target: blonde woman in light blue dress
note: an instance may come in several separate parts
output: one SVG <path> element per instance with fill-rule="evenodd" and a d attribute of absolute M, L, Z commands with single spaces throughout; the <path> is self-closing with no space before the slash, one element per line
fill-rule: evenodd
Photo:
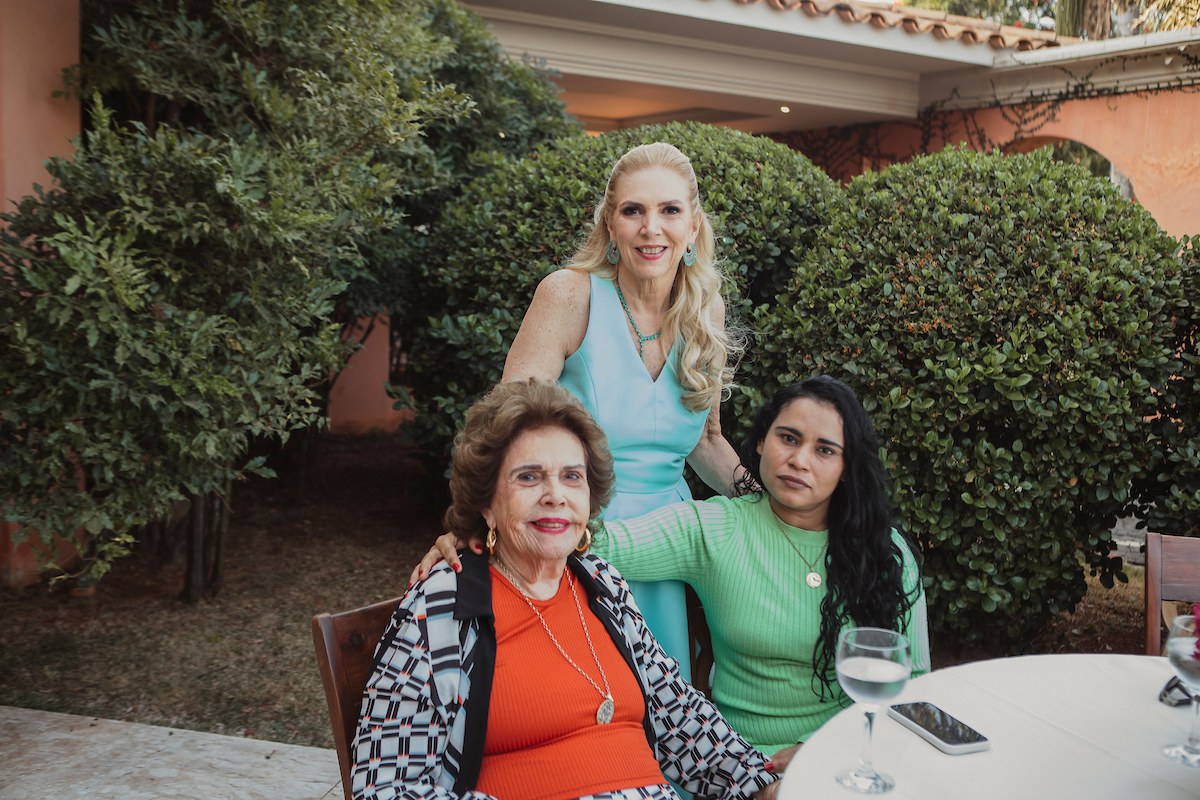
<path fill-rule="evenodd" d="M 615 462 L 616 494 L 604 513 L 608 519 L 628 519 L 692 496 L 682 474 L 685 460 L 709 486 L 728 497 L 744 471 L 734 450 L 721 433 L 719 403 L 741 349 L 727 336 L 713 231 L 700 202 L 694 171 L 687 157 L 672 145 L 657 143 L 636 147 L 616 162 L 595 212 L 593 231 L 573 258 L 541 282 L 507 357 L 503 381 L 536 377 L 557 381 L 578 397 L 606 433 Z M 630 584 L 637 602 L 655 636 L 691 680 L 684 585 L 678 581 Z"/>

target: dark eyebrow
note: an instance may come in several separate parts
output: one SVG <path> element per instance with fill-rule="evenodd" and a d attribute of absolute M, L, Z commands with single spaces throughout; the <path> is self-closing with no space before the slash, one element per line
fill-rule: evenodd
<path fill-rule="evenodd" d="M 802 439 L 803 435 L 799 430 L 786 426 L 779 425 L 781 426 L 776 426 L 776 430 L 781 431 L 786 431 L 798 439 Z M 844 449 L 843 445 L 835 441 L 822 438 L 817 438 L 818 442 L 836 447 L 840 449 Z"/>
<path fill-rule="evenodd" d="M 533 463 L 516 467 L 510 470 L 509 476 L 517 473 L 529 471 L 542 471 L 546 468 L 540 463 Z M 563 470 L 586 471 L 585 465 L 564 465 Z"/>

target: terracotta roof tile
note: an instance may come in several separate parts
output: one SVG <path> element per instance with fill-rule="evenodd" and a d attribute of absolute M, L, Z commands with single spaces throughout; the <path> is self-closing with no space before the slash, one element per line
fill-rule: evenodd
<path fill-rule="evenodd" d="M 939 38 L 979 44 L 986 43 L 999 50 L 1011 49 L 1021 51 L 1057 46 L 1080 41 L 1071 37 L 1059 36 L 1054 32 L 1004 25 L 988 20 L 951 15 L 945 12 L 908 6 L 895 2 L 889 4 L 848 0 L 765 0 L 771 6 L 781 10 L 802 10 L 811 16 L 828 16 L 835 13 L 847 23 L 867 23 L 880 28 L 901 28 L 910 33 L 931 34 Z M 764 0 L 733 0 L 742 4 L 758 4 Z"/>

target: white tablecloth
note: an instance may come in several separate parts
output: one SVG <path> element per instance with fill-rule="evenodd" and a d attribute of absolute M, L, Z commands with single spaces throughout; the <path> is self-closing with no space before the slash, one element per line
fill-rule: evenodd
<path fill-rule="evenodd" d="M 921 800 L 1072 798 L 1170 799 L 1200 797 L 1200 771 L 1172 763 L 1161 754 L 1163 746 L 1186 741 L 1190 723 L 1191 706 L 1172 708 L 1157 701 L 1158 693 L 1174 672 L 1164 657 L 1078 654 L 1016 657 L 977 662 L 930 673 L 910 682 L 896 702 L 930 701 L 990 738 L 991 750 L 957 756 L 946 755 L 880 711 L 876 716 L 873 759 L 876 768 L 893 776 L 898 786 L 888 797 Z M 853 707 L 841 712 L 810 737 L 789 766 L 779 791 L 779 800 L 812 800 L 825 797 L 848 800 L 858 795 L 835 783 L 834 776 L 856 764 L 864 734 L 864 713 Z"/>

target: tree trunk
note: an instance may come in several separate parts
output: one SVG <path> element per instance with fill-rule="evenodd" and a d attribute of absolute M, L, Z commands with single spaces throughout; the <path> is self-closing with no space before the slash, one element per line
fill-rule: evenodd
<path fill-rule="evenodd" d="M 1109 38 L 1111 30 L 1111 0 L 1085 0 L 1084 9 L 1084 30 L 1089 40 L 1095 41 Z"/>
<path fill-rule="evenodd" d="M 142 526 L 140 539 L 141 551 L 153 561 L 157 562 L 157 556 L 160 545 L 160 525 L 157 519 L 148 522 Z"/>
<path fill-rule="evenodd" d="M 205 499 L 201 494 L 192 497 L 190 534 L 187 549 L 187 559 L 183 599 L 189 603 L 198 603 L 202 598 L 204 589 L 205 577 L 203 570 L 204 555 L 206 506 Z"/>
<path fill-rule="evenodd" d="M 1109 38 L 1110 32 L 1111 0 L 1059 0 L 1056 18 L 1056 32 L 1062 35 L 1075 37 L 1084 36 L 1093 41 Z"/>
<path fill-rule="evenodd" d="M 215 527 L 218 516 L 218 510 L 215 504 L 213 493 L 205 496 L 199 501 L 205 504 L 205 515 L 204 536 L 202 548 L 202 563 L 200 571 L 202 578 L 204 589 L 207 593 L 210 580 L 213 558 L 213 544 L 215 540 Z"/>
<path fill-rule="evenodd" d="M 223 587 L 224 573 L 223 567 L 224 563 L 226 543 L 229 526 L 231 510 L 231 495 L 232 481 L 226 480 L 222 494 L 215 495 L 218 505 L 217 517 L 219 521 L 215 527 L 216 531 L 212 572 L 210 573 L 209 588 L 211 596 L 217 595 Z"/>

